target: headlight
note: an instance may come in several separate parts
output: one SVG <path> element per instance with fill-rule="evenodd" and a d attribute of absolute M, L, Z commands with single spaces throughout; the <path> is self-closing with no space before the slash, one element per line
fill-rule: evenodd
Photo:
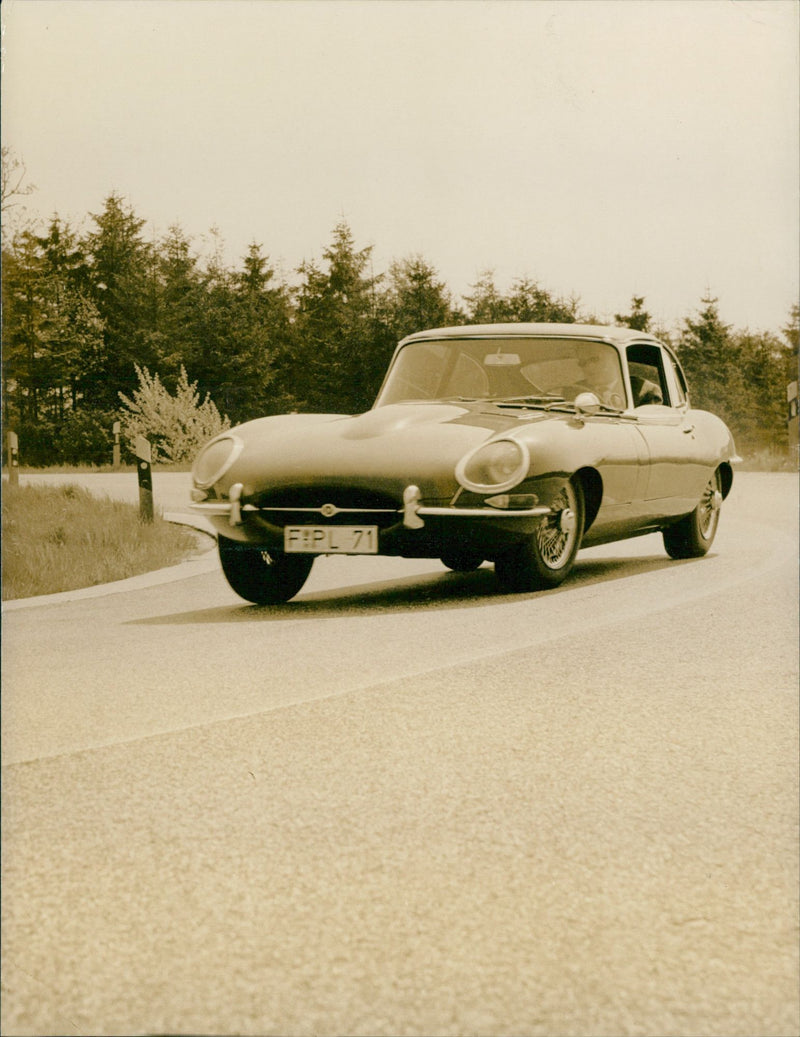
<path fill-rule="evenodd" d="M 216 439 L 203 448 L 194 463 L 192 469 L 192 475 L 195 485 L 204 489 L 211 487 L 230 467 L 242 451 L 244 445 L 240 439 L 233 435 L 227 435 Z"/>
<path fill-rule="evenodd" d="M 527 474 L 529 467 L 529 456 L 526 448 L 515 440 L 503 439 L 485 444 L 462 459 L 456 467 L 455 474 L 460 484 L 470 491 L 482 493 L 510 489 L 519 483 Z"/>

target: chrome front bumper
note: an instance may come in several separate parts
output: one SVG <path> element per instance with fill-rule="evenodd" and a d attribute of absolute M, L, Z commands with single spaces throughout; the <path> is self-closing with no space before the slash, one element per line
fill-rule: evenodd
<path fill-rule="evenodd" d="M 420 529 L 424 527 L 424 516 L 454 518 L 502 519 L 514 518 L 527 519 L 551 515 L 554 511 L 550 507 L 539 505 L 524 509 L 509 509 L 498 507 L 477 507 L 429 506 L 421 504 L 419 487 L 410 484 L 404 491 L 402 508 L 396 511 L 398 517 L 402 516 L 403 525 L 409 529 Z M 337 514 L 352 512 L 361 515 L 369 514 L 370 509 L 357 508 L 347 509 L 325 505 L 320 508 L 258 508 L 253 505 L 241 504 L 242 483 L 231 485 L 228 502 L 201 502 L 190 504 L 191 509 L 205 515 L 227 516 L 230 526 L 242 525 L 244 512 L 257 512 L 263 514 L 271 510 L 283 512 L 290 511 L 318 514 L 322 521 Z"/>

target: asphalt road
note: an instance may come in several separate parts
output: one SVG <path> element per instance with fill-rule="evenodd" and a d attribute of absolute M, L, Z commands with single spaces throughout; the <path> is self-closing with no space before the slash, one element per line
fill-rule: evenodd
<path fill-rule="evenodd" d="M 270 1034 L 793 1035 L 798 1034 L 798 482 L 792 475 L 740 474 L 723 514 L 714 551 L 700 562 L 670 562 L 656 536 L 583 552 L 572 580 L 557 591 L 516 596 L 499 594 L 490 568 L 456 576 L 431 563 L 380 559 L 322 559 L 296 602 L 275 609 L 249 606 L 229 591 L 210 554 L 172 579 L 5 610 L 3 717 L 3 1034 Z M 181 506 L 183 490 L 179 477 L 154 488 L 165 511 Z"/>

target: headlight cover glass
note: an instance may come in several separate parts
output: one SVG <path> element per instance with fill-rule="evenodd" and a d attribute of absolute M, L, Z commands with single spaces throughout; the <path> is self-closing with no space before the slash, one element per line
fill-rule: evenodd
<path fill-rule="evenodd" d="M 214 440 L 201 450 L 192 467 L 192 477 L 196 486 L 203 489 L 208 489 L 228 470 L 242 451 L 244 444 L 237 436 L 228 434 Z"/>
<path fill-rule="evenodd" d="M 510 489 L 518 484 L 528 473 L 530 461 L 528 452 L 524 445 L 512 439 L 498 439 L 482 445 L 463 458 L 456 467 L 455 475 L 461 485 L 472 492 L 485 493 Z"/>

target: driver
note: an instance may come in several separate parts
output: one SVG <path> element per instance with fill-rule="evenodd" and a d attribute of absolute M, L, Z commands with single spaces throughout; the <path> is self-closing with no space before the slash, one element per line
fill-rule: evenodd
<path fill-rule="evenodd" d="M 616 353 L 613 349 L 598 347 L 589 348 L 578 356 L 577 360 L 582 372 L 582 381 L 575 387 L 580 391 L 594 392 L 602 404 L 617 408 L 624 407 L 625 398 L 619 363 Z"/>

